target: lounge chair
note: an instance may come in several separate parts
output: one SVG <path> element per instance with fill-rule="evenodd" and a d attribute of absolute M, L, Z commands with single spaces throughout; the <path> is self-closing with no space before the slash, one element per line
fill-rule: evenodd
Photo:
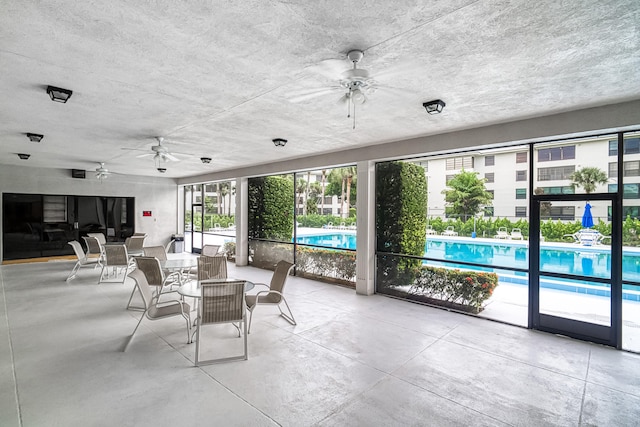
<path fill-rule="evenodd" d="M 431 227 L 433 226 L 428 225 L 426 229 L 426 234 L 429 235 L 435 235 L 438 233 Z"/>
<path fill-rule="evenodd" d="M 506 227 L 499 227 L 499 228 L 495 236 L 496 239 L 510 239 L 511 236 L 509 234 Z"/>
<path fill-rule="evenodd" d="M 515 240 L 524 240 L 524 236 L 522 234 L 521 229 L 517 228 L 513 228 L 511 231 L 510 235 L 510 239 Z"/>
<path fill-rule="evenodd" d="M 446 236 L 458 236 L 458 232 L 455 231 L 453 226 L 448 226 L 441 234 L 441 235 Z"/>

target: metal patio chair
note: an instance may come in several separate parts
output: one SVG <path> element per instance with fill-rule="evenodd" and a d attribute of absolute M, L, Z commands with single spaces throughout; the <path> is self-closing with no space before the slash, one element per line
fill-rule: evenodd
<path fill-rule="evenodd" d="M 77 258 L 77 261 L 67 278 L 66 281 L 72 280 L 76 275 L 79 270 L 84 267 L 92 267 L 95 269 L 98 265 L 98 258 L 88 258 L 82 247 L 79 242 L 74 240 L 67 243 L 73 247 L 73 249 Z"/>
<path fill-rule="evenodd" d="M 258 305 L 277 305 L 280 311 L 280 315 L 292 325 L 297 324 L 290 308 L 283 293 L 286 281 L 290 273 L 295 265 L 281 259 L 277 264 L 270 283 L 268 286 L 262 283 L 255 283 L 256 286 L 262 286 L 267 287 L 267 290 L 261 291 L 254 295 L 246 295 L 245 299 L 249 313 L 249 324 L 248 329 L 250 334 L 251 323 L 253 312 Z M 283 311 L 281 305 L 283 303 L 285 304 L 288 314 Z"/>

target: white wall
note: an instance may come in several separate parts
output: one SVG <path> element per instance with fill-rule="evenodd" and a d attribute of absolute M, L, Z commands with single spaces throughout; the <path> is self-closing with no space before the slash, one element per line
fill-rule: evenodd
<path fill-rule="evenodd" d="M 168 178 L 156 178 L 135 176 L 113 175 L 102 182 L 94 178 L 92 171 L 87 171 L 87 179 L 77 179 L 71 178 L 71 171 L 66 169 L 43 169 L 2 165 L 0 169 L 0 193 L 16 193 L 62 195 L 102 196 L 123 197 L 135 197 L 135 231 L 147 233 L 146 245 L 156 245 L 168 243 L 172 234 L 176 233 L 178 224 L 177 187 L 175 180 Z M 152 217 L 143 217 L 141 212 L 148 210 L 152 211 Z M 2 237 L 2 215 L 0 211 L 0 240 Z M 2 259 L 2 245 L 0 245 L 0 259 Z"/>

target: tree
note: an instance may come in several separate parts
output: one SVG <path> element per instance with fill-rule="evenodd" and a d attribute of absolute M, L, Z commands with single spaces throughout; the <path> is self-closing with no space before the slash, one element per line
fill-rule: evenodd
<path fill-rule="evenodd" d="M 492 205 L 492 194 L 485 190 L 485 180 L 478 177 L 478 173 L 462 170 L 459 174 L 455 175 L 447 184 L 447 188 L 441 192 L 445 195 L 445 200 L 447 204 L 444 212 L 449 216 L 456 216 L 466 221 L 469 218 L 475 216 L 483 207 Z"/>
<path fill-rule="evenodd" d="M 324 209 L 325 189 L 325 183 L 326 179 L 327 171 L 328 170 L 324 169 L 322 171 L 321 183 L 322 189 L 321 188 L 322 193 L 321 198 L 321 205 L 320 214 L 324 214 Z"/>
<path fill-rule="evenodd" d="M 574 190 L 580 186 L 584 189 L 585 193 L 590 194 L 596 190 L 597 185 L 602 185 L 608 183 L 608 176 L 604 171 L 596 167 L 585 167 L 574 172 L 571 176 L 572 183 L 571 185 Z"/>
<path fill-rule="evenodd" d="M 540 217 L 543 218 L 549 218 L 551 215 L 551 211 L 552 203 L 550 202 L 541 202 L 540 205 Z M 544 190 L 542 188 L 538 187 L 534 189 L 534 194 L 537 195 L 542 195 L 544 194 Z"/>
<path fill-rule="evenodd" d="M 351 205 L 352 199 L 355 194 L 356 176 L 356 167 L 352 166 L 351 167 L 337 168 L 330 171 L 328 178 L 329 184 L 326 189 L 326 193 L 339 196 L 341 201 L 341 215 L 343 218 L 347 218 L 349 214 L 349 209 Z"/>

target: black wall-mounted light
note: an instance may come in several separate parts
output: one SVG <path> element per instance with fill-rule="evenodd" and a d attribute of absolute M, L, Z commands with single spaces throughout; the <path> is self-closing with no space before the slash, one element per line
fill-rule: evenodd
<path fill-rule="evenodd" d="M 18 153 L 19 158 L 23 160 L 28 160 L 30 158 L 30 154 L 22 153 Z"/>
<path fill-rule="evenodd" d="M 285 139 L 280 138 L 276 138 L 272 140 L 272 141 L 276 147 L 284 147 L 288 141 Z"/>
<path fill-rule="evenodd" d="M 445 102 L 439 99 L 435 100 L 423 103 L 423 106 L 427 112 L 428 113 L 433 115 L 434 114 L 438 114 L 442 112 L 444 107 L 446 106 Z"/>
<path fill-rule="evenodd" d="M 27 136 L 31 142 L 35 142 L 39 143 L 43 139 L 44 135 L 31 133 L 26 133 Z"/>
<path fill-rule="evenodd" d="M 71 96 L 73 92 L 70 90 L 56 87 L 52 86 L 47 86 L 47 91 L 52 101 L 66 103 Z"/>
<path fill-rule="evenodd" d="M 203 163 L 207 164 L 211 162 L 212 160 L 211 158 L 207 157 L 201 157 L 200 159 L 202 162 Z"/>

